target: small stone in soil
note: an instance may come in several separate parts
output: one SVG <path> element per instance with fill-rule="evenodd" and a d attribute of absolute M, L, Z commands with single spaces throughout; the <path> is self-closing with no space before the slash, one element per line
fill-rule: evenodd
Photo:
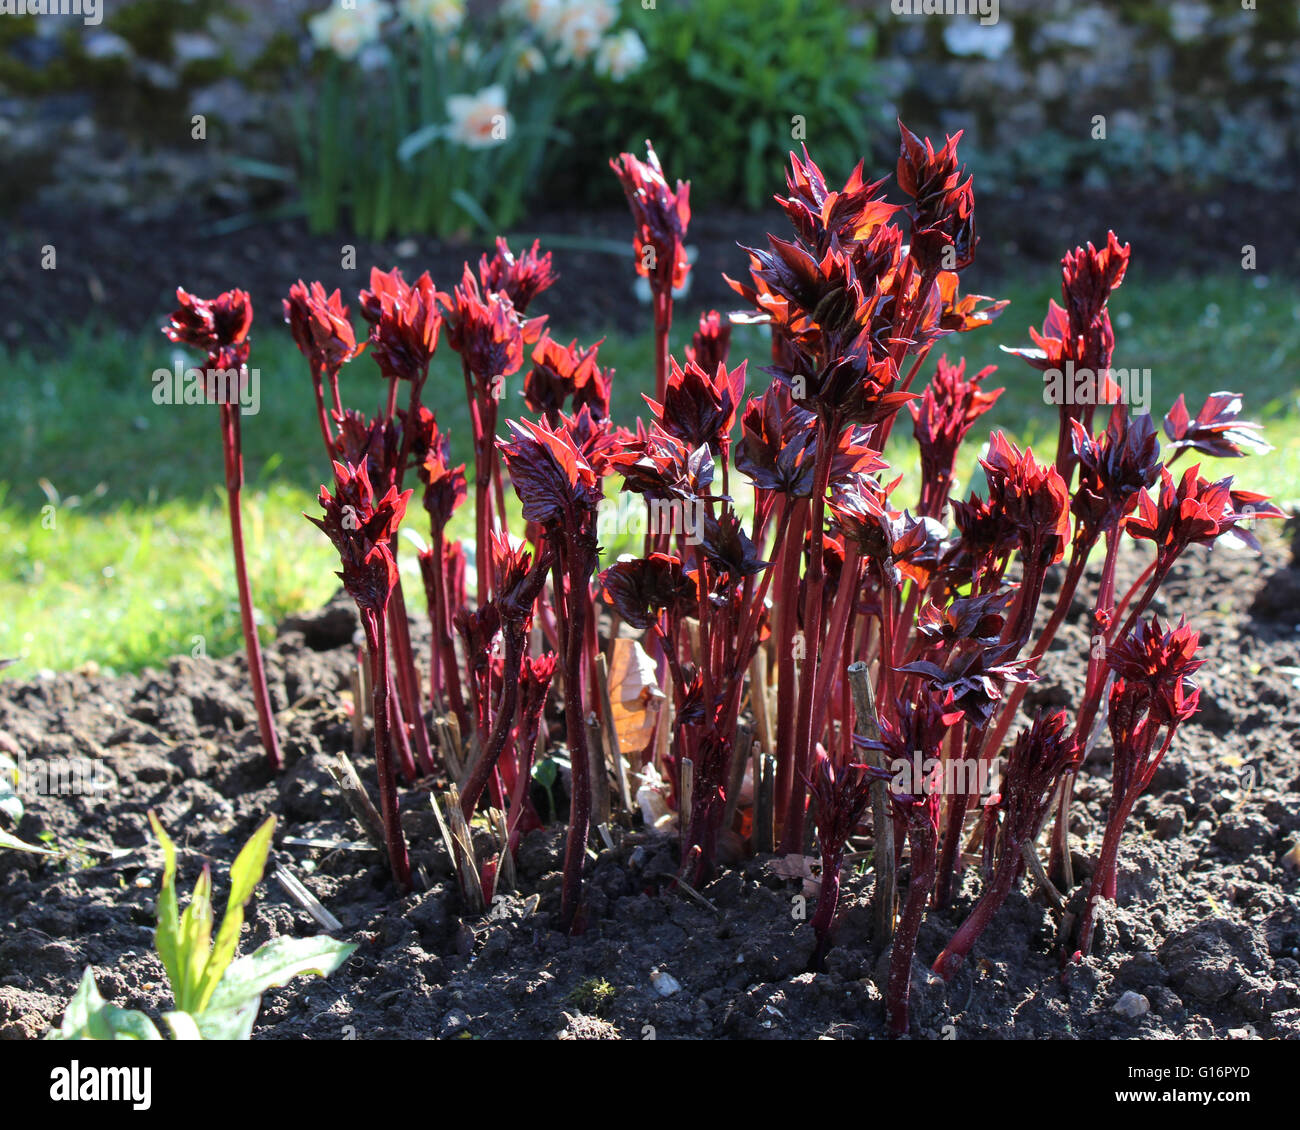
<path fill-rule="evenodd" d="M 1293 873 L 1300 870 L 1300 841 L 1290 845 L 1289 847 L 1281 857 L 1279 862 L 1284 869 Z"/>
<path fill-rule="evenodd" d="M 651 971 L 650 978 L 652 986 L 658 995 L 667 997 L 681 990 L 681 984 L 669 973 L 655 969 Z"/>
<path fill-rule="evenodd" d="M 462 1009 L 453 1009 L 444 1016 L 439 1029 L 440 1038 L 448 1039 L 467 1029 L 470 1022 L 469 1016 Z"/>
<path fill-rule="evenodd" d="M 1119 1015 L 1128 1019 L 1135 1019 L 1148 1013 L 1150 1009 L 1150 1003 L 1145 996 L 1132 990 L 1127 990 L 1119 999 L 1113 1010 Z"/>

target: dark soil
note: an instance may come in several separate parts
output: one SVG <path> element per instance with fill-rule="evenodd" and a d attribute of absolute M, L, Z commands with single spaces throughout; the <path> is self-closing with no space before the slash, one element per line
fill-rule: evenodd
<path fill-rule="evenodd" d="M 210 861 L 221 892 L 230 861 L 266 812 L 280 817 L 273 863 L 289 867 L 344 924 L 339 936 L 359 944 L 357 953 L 328 981 L 308 979 L 266 995 L 257 1038 L 838 1038 L 883 1036 L 883 957 L 869 937 L 870 873 L 851 873 L 828 973 L 808 973 L 812 928 L 791 913 L 801 889 L 758 858 L 726 872 L 700 892 L 707 906 L 674 887 L 676 842 L 660 833 L 622 828 L 588 866 L 586 933 L 571 939 L 557 932 L 560 827 L 530 835 L 519 853 L 520 893 L 503 897 L 487 916 L 462 918 L 459 894 L 422 792 L 407 793 L 406 830 L 431 886 L 407 898 L 394 898 L 379 853 L 363 847 L 324 768 L 325 756 L 352 744 L 344 694 L 354 619 L 339 605 L 284 625 L 267 661 L 289 767 L 276 778 L 263 768 L 241 660 L 173 659 L 166 670 L 108 680 L 89 672 L 0 686 L 0 737 L 31 760 L 99 757 L 113 781 L 103 796 L 37 796 L 16 832 L 30 841 L 47 832 L 67 854 L 56 861 L 0 853 L 0 1037 L 35 1038 L 58 1018 L 85 966 L 93 965 L 106 999 L 158 1015 L 170 1002 L 150 934 L 162 855 L 147 834 L 146 813 L 152 807 L 180 844 L 186 884 Z M 1096 954 L 1064 978 L 1053 945 L 1056 917 L 1027 886 L 1011 897 L 963 970 L 947 987 L 926 971 L 979 888 L 970 871 L 954 911 L 926 919 L 914 968 L 913 1035 L 925 1038 L 1300 1038 L 1300 875 L 1283 857 L 1300 838 L 1300 572 L 1291 547 L 1273 534 L 1262 559 L 1218 551 L 1182 563 L 1164 592 L 1170 616 L 1186 612 L 1202 631 L 1208 661 L 1200 673 L 1202 712 L 1184 731 L 1135 814 L 1121 860 L 1119 907 L 1104 914 Z M 1073 833 L 1076 876 L 1087 877 L 1099 844 L 1108 791 L 1107 741 L 1080 783 Z M 1069 702 L 1080 688 L 1087 642 L 1079 603 L 1030 702 Z M 269 879 L 250 910 L 243 952 L 275 936 L 318 931 Z M 1143 995 L 1151 1010 L 1133 1019 L 1115 1009 L 1126 991 Z M 1135 549 L 1121 563 L 1130 579 L 1143 562 Z M 286 844 L 285 837 L 329 841 L 331 849 Z M 374 764 L 363 754 L 357 764 L 368 779 Z"/>
<path fill-rule="evenodd" d="M 202 295 L 237 287 L 250 291 L 262 326 L 279 318 L 280 301 L 299 276 L 355 295 L 371 265 L 429 272 L 444 290 L 459 280 L 464 261 L 475 262 L 491 241 L 418 239 L 371 242 L 342 231 L 334 236 L 312 235 L 303 221 L 256 222 L 251 212 L 234 231 L 220 229 L 233 218 L 188 201 L 169 216 L 93 215 L 42 206 L 38 199 L 0 226 L 0 293 L 22 298 L 0 317 L 0 341 L 41 346 L 60 343 L 67 325 L 99 321 L 129 332 L 152 329 L 172 306 L 177 284 Z M 1079 187 L 1054 192 L 1029 184 L 1009 192 L 978 197 L 980 244 L 976 270 L 965 286 L 994 294 L 995 279 L 1041 270 L 1046 278 L 1065 251 L 1088 240 L 1101 241 L 1110 227 L 1134 246 L 1135 262 L 1157 264 L 1162 277 L 1182 270 L 1211 273 L 1240 270 L 1243 245 L 1257 246 L 1260 272 L 1300 275 L 1300 230 L 1283 215 L 1280 195 L 1248 186 L 1234 186 L 1227 200 L 1122 186 L 1102 192 Z M 548 210 L 531 217 L 523 227 L 537 235 L 610 242 L 627 247 L 626 281 L 611 283 L 612 251 L 560 245 L 553 252 L 565 285 L 539 298 L 535 310 L 570 332 L 641 331 L 647 312 L 631 299 L 631 219 L 610 176 L 610 207 L 597 211 Z M 699 248 L 689 297 L 678 312 L 683 327 L 693 324 L 692 310 L 714 307 L 731 310 L 740 304 L 721 276 L 745 277 L 747 259 L 736 244 L 763 245 L 765 231 L 786 231 L 787 223 L 773 206 L 766 214 L 699 208 L 693 218 L 688 242 Z M 354 245 L 356 269 L 341 268 L 342 246 Z M 56 270 L 40 270 L 45 246 L 56 249 Z"/>

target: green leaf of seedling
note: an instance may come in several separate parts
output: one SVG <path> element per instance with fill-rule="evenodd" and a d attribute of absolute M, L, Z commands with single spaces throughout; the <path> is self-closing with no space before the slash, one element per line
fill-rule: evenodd
<path fill-rule="evenodd" d="M 176 855 L 174 845 L 163 829 L 155 814 L 151 810 L 149 818 L 152 829 L 162 848 L 164 856 L 164 867 L 157 907 L 157 926 L 155 936 L 155 947 L 167 973 L 174 997 L 178 1002 L 182 989 L 182 964 L 180 948 L 179 909 L 175 886 L 176 866 Z"/>
<path fill-rule="evenodd" d="M 202 1040 L 203 1036 L 193 1015 L 187 1012 L 177 1010 L 163 1014 L 163 1018 L 175 1040 L 192 1041 Z"/>
<path fill-rule="evenodd" d="M 125 1010 L 106 1004 L 99 992 L 94 978 L 93 969 L 87 968 L 77 991 L 67 1006 L 60 1028 L 51 1031 L 46 1038 L 52 1040 L 69 1040 L 156 1041 L 163 1039 L 147 1015 L 137 1010 Z"/>
<path fill-rule="evenodd" d="M 0 849 L 5 849 L 36 854 L 55 856 L 61 854 L 57 849 L 42 847 L 30 844 L 0 829 Z"/>
<path fill-rule="evenodd" d="M 201 1014 L 208 1004 L 215 989 L 235 957 L 240 932 L 244 919 L 244 908 L 252 896 L 263 875 L 270 849 L 276 821 L 273 814 L 263 822 L 240 852 L 232 866 L 230 874 L 231 887 L 226 909 L 216 941 L 199 982 L 195 1011 Z"/>
<path fill-rule="evenodd" d="M 298 975 L 309 974 L 328 976 L 337 970 L 357 948 L 356 944 L 343 942 L 321 935 L 307 938 L 281 937 L 266 943 L 253 953 L 232 963 L 212 999 L 212 1006 L 237 1004 L 270 988 L 281 986 Z"/>
<path fill-rule="evenodd" d="M 262 997 L 258 995 L 238 1006 L 210 1006 L 196 1020 L 200 1039 L 216 1041 L 249 1041 L 260 1007 Z"/>
<path fill-rule="evenodd" d="M 210 958 L 213 915 L 211 892 L 212 885 L 210 867 L 205 865 L 196 883 L 189 903 L 180 918 L 179 949 L 182 982 L 175 1001 L 181 1010 L 196 1012 L 204 970 Z"/>
<path fill-rule="evenodd" d="M 339 942 L 324 936 L 308 938 L 279 938 L 265 944 L 252 954 L 236 960 L 230 965 L 205 1010 L 196 1019 L 204 1039 L 248 1039 L 260 1005 L 261 994 L 269 988 L 283 985 L 300 974 L 329 975 L 338 969 L 357 948 L 355 944 Z"/>

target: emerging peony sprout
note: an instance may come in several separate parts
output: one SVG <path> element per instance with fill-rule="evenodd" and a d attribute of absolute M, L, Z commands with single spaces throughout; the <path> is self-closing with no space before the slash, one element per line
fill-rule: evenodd
<path fill-rule="evenodd" d="M 422 419 L 420 399 L 437 346 L 441 322 L 439 302 L 446 297 L 436 290 L 427 271 L 408 287 L 397 268 L 387 274 L 373 270 L 371 274 L 372 289 L 360 292 L 361 308 L 371 326 L 369 340 L 371 352 L 389 386 L 382 418 L 389 443 L 382 481 L 401 491 L 410 458 L 420 439 Z M 399 577 L 388 610 L 401 717 L 397 732 L 402 745 L 406 744 L 409 727 L 423 772 L 433 773 L 432 751 L 425 724 L 404 593 Z M 406 382 L 408 391 L 405 415 L 397 409 L 400 383 Z M 390 540 L 390 551 L 396 559 L 399 545 L 395 527 Z M 397 444 L 390 441 L 400 434 Z"/>
<path fill-rule="evenodd" d="M 250 351 L 249 331 L 254 317 L 250 296 L 242 290 L 228 291 L 211 300 L 200 299 L 178 287 L 177 298 L 179 304 L 162 331 L 169 340 L 205 351 L 207 357 L 206 390 L 219 404 L 227 498 L 242 628 L 261 740 L 268 762 L 273 770 L 281 769 L 282 761 L 266 680 L 247 570 L 240 498 L 244 482 L 240 425 L 242 388 L 248 378 L 247 363 Z"/>
<path fill-rule="evenodd" d="M 985 844 L 992 849 L 994 861 L 991 877 L 976 905 L 934 963 L 934 971 L 949 980 L 1007 898 L 1025 868 L 1024 849 L 1030 850 L 1048 813 L 1055 789 L 1064 774 L 1075 769 L 1080 759 L 1079 745 L 1071 734 L 1068 716 L 1060 710 L 1035 717 L 1033 724 L 1019 735 L 1008 756 L 999 796 L 984 809 Z"/>
<path fill-rule="evenodd" d="M 319 499 L 325 516 L 308 519 L 324 531 L 339 553 L 342 567 L 338 575 L 358 608 L 370 656 L 376 764 L 389 863 L 397 886 L 404 892 L 411 888 L 410 866 L 398 811 L 396 777 L 390 749 L 390 684 L 386 626 L 389 601 L 398 581 L 398 571 L 390 546 L 403 517 L 411 491 L 399 494 L 393 486 L 377 501 L 364 463 L 356 466 L 335 463 L 336 491 L 333 495 L 322 485 Z"/>
<path fill-rule="evenodd" d="M 461 284 L 449 295 L 440 296 L 446 311 L 449 344 L 461 357 L 463 375 L 474 435 L 477 599 L 485 603 L 491 595 L 490 535 L 504 528 L 504 489 L 499 476 L 495 436 L 499 404 L 504 395 L 504 381 L 523 366 L 525 346 L 540 340 L 545 318 L 523 321 L 507 291 L 482 288 L 466 263 Z M 509 281 L 510 272 L 506 267 L 483 267 L 485 280 Z"/>
<path fill-rule="evenodd" d="M 342 366 L 364 349 L 364 344 L 358 347 L 348 313 L 338 290 L 328 295 L 320 282 L 314 282 L 309 286 L 300 279 L 291 289 L 288 297 L 282 301 L 285 318 L 298 349 L 309 362 L 319 424 L 327 452 L 333 452 L 334 440 L 324 395 L 324 385 L 328 380 L 332 410 L 342 416 L 343 410 L 337 379 Z"/>
<path fill-rule="evenodd" d="M 715 372 L 719 366 L 726 364 L 730 349 L 731 327 L 715 309 L 701 315 L 698 328 L 685 352 L 687 361 L 696 364 L 707 373 Z"/>
<path fill-rule="evenodd" d="M 914 435 L 920 448 L 922 489 L 919 512 L 930 517 L 942 520 L 946 508 L 961 444 L 979 417 L 993 407 L 1003 390 L 984 391 L 979 385 L 996 370 L 990 365 L 966 380 L 964 358 L 954 366 L 949 364 L 946 355 L 939 358 L 934 376 L 919 400 L 907 404 L 914 421 Z"/>
<path fill-rule="evenodd" d="M 839 896 L 843 858 L 849 840 L 864 816 L 871 799 L 874 771 L 865 765 L 852 764 L 836 769 L 827 755 L 819 750 L 808 786 L 817 804 L 817 828 L 821 849 L 821 888 L 812 925 L 818 938 L 812 964 L 816 968 L 823 968 L 831 943 L 831 933 Z"/>
<path fill-rule="evenodd" d="M 1046 387 L 1058 406 L 1059 424 L 1056 466 L 1067 485 L 1071 481 L 1076 459 L 1070 440 L 1073 420 L 1091 432 L 1096 406 L 1118 403 L 1119 389 L 1109 377 L 1115 339 L 1107 305 L 1111 292 L 1123 283 L 1130 257 L 1130 245 L 1121 244 L 1113 232 L 1108 232 L 1106 245 L 1099 251 L 1090 243 L 1065 255 L 1062 260 L 1062 307 L 1051 301 L 1041 334 L 1029 331 L 1036 348 L 1008 349 L 1045 373 Z M 1073 383 L 1072 395 L 1064 395 L 1065 385 Z M 1061 380 L 1072 372 L 1076 381 Z"/>
<path fill-rule="evenodd" d="M 513 548 L 506 538 L 494 535 L 492 543 L 496 584 L 494 601 L 504 638 L 501 699 L 492 727 L 482 751 L 462 791 L 462 807 L 466 820 L 470 818 L 505 748 L 514 726 L 526 639 L 536 600 L 540 594 L 553 560 L 553 550 L 550 546 L 534 561 L 528 551 Z"/>
<path fill-rule="evenodd" d="M 1092 877 L 1086 909 L 1079 928 L 1079 952 L 1086 955 L 1091 948 L 1097 903 L 1101 897 L 1115 899 L 1118 852 L 1124 827 L 1137 799 L 1149 785 L 1179 726 L 1196 713 L 1200 690 L 1190 677 L 1205 661 L 1198 658 L 1199 634 L 1184 624 L 1166 631 L 1154 615 L 1149 622 L 1139 621 L 1132 634 L 1112 646 L 1106 661 L 1115 678 L 1109 696 L 1109 727 L 1114 747 L 1110 803 L 1098 866 Z"/>
<path fill-rule="evenodd" d="M 412 445 L 418 478 L 425 485 L 421 503 L 430 517 L 431 547 L 420 553 L 419 560 L 432 634 L 430 669 L 430 691 L 435 707 L 450 709 L 464 733 L 470 731 L 469 717 L 464 704 L 457 657 L 450 626 L 454 601 L 446 580 L 452 572 L 449 556 L 453 547 L 447 542 L 446 528 L 456 510 L 466 502 L 467 492 L 464 465 L 451 466 L 449 438 L 438 429 L 435 413 L 421 406 Z"/>
<path fill-rule="evenodd" d="M 565 931 L 577 927 L 587 838 L 590 828 L 591 793 L 583 692 L 583 660 L 587 642 L 586 622 L 590 612 L 590 581 L 596 565 L 597 545 L 595 530 L 597 508 L 602 498 L 598 477 L 568 437 L 543 426 L 510 421 L 511 441 L 499 441 L 527 521 L 536 522 L 545 533 L 554 569 L 554 590 L 563 612 L 561 646 L 563 656 L 565 721 L 572 768 L 571 808 L 565 858 L 560 922 Z"/>
<path fill-rule="evenodd" d="M 690 222 L 689 184 L 678 181 L 675 190 L 669 188 L 653 145 L 646 141 L 647 159 L 643 162 L 628 152 L 609 162 L 622 184 L 636 224 L 634 248 L 637 273 L 649 281 L 654 305 L 656 396 L 663 399 L 667 381 L 674 290 L 684 285 L 690 270 L 685 245 L 686 232 Z"/>
<path fill-rule="evenodd" d="M 484 291 L 504 293 L 521 316 L 536 297 L 554 285 L 559 280 L 552 267 L 552 257 L 549 252 L 543 255 L 539 253 L 539 242 L 535 240 L 530 248 L 517 257 L 511 252 L 505 239 L 497 237 L 495 255 L 490 259 L 485 255 L 480 257 L 479 279 Z"/>
<path fill-rule="evenodd" d="M 548 336 L 543 336 L 531 354 L 533 366 L 525 378 L 523 391 L 526 403 L 531 411 L 544 417 L 549 426 L 558 428 L 560 415 L 570 404 L 575 412 L 587 407 L 596 418 L 608 418 L 612 370 L 601 368 L 597 362 L 599 342 L 584 350 L 578 349 L 576 339 L 565 348 Z"/>

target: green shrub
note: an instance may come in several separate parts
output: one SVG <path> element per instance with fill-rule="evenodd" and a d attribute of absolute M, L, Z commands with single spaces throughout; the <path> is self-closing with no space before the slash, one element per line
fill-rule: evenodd
<path fill-rule="evenodd" d="M 667 171 L 690 176 L 694 204 L 739 203 L 757 209 L 780 178 L 786 157 L 805 138 L 829 167 L 850 169 L 877 132 L 867 97 L 875 38 L 873 29 L 836 0 L 660 0 L 652 10 L 633 4 L 629 22 L 646 43 L 647 63 L 620 82 L 608 78 L 587 80 L 564 107 L 558 121 L 573 135 L 572 152 L 556 153 L 548 186 L 562 198 L 576 193 L 608 198 L 609 184 L 599 174 L 611 152 L 641 151 L 645 138 L 652 138 Z"/>

